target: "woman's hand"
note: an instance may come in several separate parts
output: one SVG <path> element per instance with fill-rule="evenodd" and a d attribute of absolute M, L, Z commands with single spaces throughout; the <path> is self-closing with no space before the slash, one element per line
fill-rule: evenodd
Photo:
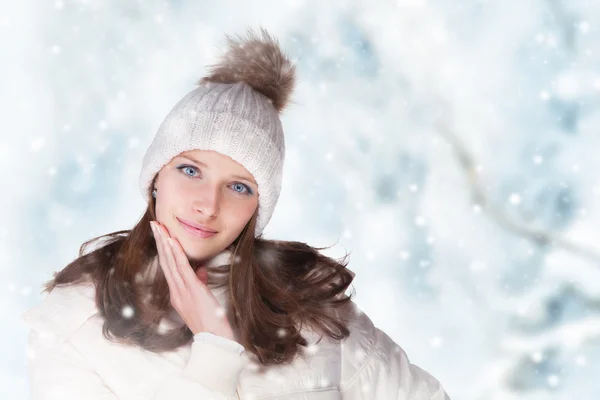
<path fill-rule="evenodd" d="M 151 226 L 153 230 L 158 252 L 159 262 L 168 283 L 170 294 L 170 302 L 193 333 L 208 332 L 235 341 L 232 329 L 226 316 L 225 311 L 206 285 L 206 268 L 201 268 L 195 273 L 178 241 L 170 237 L 167 230 L 155 221 L 151 221 Z"/>

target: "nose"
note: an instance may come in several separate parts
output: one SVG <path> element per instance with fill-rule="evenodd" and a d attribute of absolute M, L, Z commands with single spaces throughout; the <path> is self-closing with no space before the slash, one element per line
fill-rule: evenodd
<path fill-rule="evenodd" d="M 199 212 L 203 214 L 208 218 L 213 218 L 219 213 L 220 193 L 219 188 L 215 185 L 204 185 L 200 191 L 193 204 L 194 210 Z"/>

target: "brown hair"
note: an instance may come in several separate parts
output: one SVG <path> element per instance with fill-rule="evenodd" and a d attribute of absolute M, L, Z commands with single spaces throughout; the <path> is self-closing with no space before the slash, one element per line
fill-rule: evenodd
<path fill-rule="evenodd" d="M 306 326 L 335 340 L 342 340 L 349 336 L 348 321 L 352 294 L 344 294 L 355 276 L 346 268 L 348 254 L 340 260 L 335 260 L 320 253 L 324 248 L 314 248 L 302 242 L 268 240 L 254 237 L 257 213 L 255 213 L 237 239 L 232 243 L 233 251 L 230 265 L 223 266 L 229 273 L 228 283 L 235 325 L 240 331 L 241 344 L 249 351 L 255 354 L 263 365 L 290 363 L 307 342 L 301 334 L 302 327 Z M 193 335 L 187 326 L 165 331 L 158 324 L 170 309 L 168 285 L 160 267 L 153 279 L 145 282 L 138 279 L 158 253 L 149 223 L 155 219 L 154 199 L 147 193 L 151 200 L 142 218 L 131 230 L 121 230 L 91 239 L 81 245 L 78 257 L 59 272 L 45 285 L 45 291 L 50 291 L 57 287 L 91 280 L 96 286 L 96 303 L 104 319 L 103 332 L 107 339 L 139 346 L 153 352 L 172 350 L 190 341 Z M 123 309 L 128 306 L 136 311 L 130 318 L 123 317 Z M 91 252 L 88 247 L 104 238 L 106 242 Z"/>

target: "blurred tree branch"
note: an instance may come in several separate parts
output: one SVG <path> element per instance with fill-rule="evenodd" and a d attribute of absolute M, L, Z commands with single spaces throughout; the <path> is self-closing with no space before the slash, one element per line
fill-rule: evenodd
<path fill-rule="evenodd" d="M 549 231 L 538 229 L 528 227 L 518 221 L 512 220 L 502 209 L 491 202 L 479 178 L 474 158 L 456 134 L 441 117 L 436 122 L 436 129 L 451 145 L 454 151 L 456 157 L 467 178 L 473 200 L 485 212 L 495 221 L 506 229 L 535 242 L 540 245 L 550 246 L 563 249 L 573 253 L 594 263 L 600 264 L 600 254 L 595 249 L 591 249 L 559 236 Z"/>

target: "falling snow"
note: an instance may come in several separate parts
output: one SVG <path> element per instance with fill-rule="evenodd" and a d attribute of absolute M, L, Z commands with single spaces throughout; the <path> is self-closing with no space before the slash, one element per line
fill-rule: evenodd
<path fill-rule="evenodd" d="M 124 318 L 128 319 L 132 318 L 134 314 L 134 310 L 132 306 L 127 305 L 125 306 L 124 306 L 121 313 Z"/>
<path fill-rule="evenodd" d="M 298 66 L 300 80 L 291 105 L 282 118 L 287 148 L 283 190 L 264 238 L 296 240 L 315 246 L 333 245 L 329 254 L 340 257 L 348 251 L 357 304 L 393 339 L 403 346 L 411 360 L 440 379 L 453 399 L 593 399 L 593 385 L 600 369 L 597 297 L 600 292 L 600 255 L 599 169 L 600 76 L 598 66 L 600 2 L 485 1 L 461 3 L 400 0 L 393 7 L 362 0 L 323 7 L 321 2 L 295 1 L 266 6 L 261 3 L 219 3 L 207 7 L 203 2 L 147 0 L 125 7 L 117 0 L 56 2 L 12 2 L 0 12 L 0 37 L 4 45 L 3 123 L 6 133 L 0 141 L 0 169 L 3 183 L 0 264 L 4 277 L 3 384 L 6 398 L 27 399 L 26 357 L 32 357 L 18 314 L 42 300 L 41 285 L 76 256 L 79 246 L 94 235 L 132 228 L 145 206 L 136 189 L 141 159 L 171 101 L 191 88 L 217 53 L 219 36 L 237 26 L 243 29 L 260 8 L 263 23 L 275 31 Z M 317 377 L 310 384 L 318 388 L 337 384 Z M 122 318 L 133 318 L 136 310 L 126 305 Z M 368 355 L 360 351 L 350 355 L 358 364 Z M 158 333 L 169 333 L 169 323 L 160 322 Z M 319 345 L 309 345 L 306 352 L 319 355 Z M 361 388 L 367 395 L 375 388 L 366 382 Z M 463 385 L 466 375 L 477 385 Z"/>

